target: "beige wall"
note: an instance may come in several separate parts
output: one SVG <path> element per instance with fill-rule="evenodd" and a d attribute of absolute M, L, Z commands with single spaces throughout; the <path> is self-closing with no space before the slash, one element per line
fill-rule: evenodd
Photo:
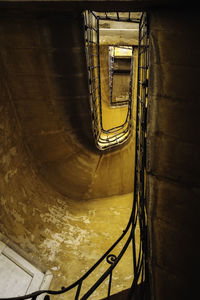
<path fill-rule="evenodd" d="M 95 149 L 92 134 L 88 93 L 87 70 L 84 55 L 84 45 L 81 18 L 71 15 L 67 17 L 50 16 L 37 20 L 36 15 L 28 16 L 24 19 L 20 16 L 13 19 L 3 18 L 0 25 L 1 35 L 1 63 L 2 81 L 1 94 L 5 93 L 6 88 L 21 127 L 20 133 L 28 150 L 41 177 L 57 191 L 68 197 L 79 199 L 87 199 L 132 192 L 133 184 L 131 176 L 133 171 L 133 163 L 124 168 L 127 154 L 130 158 L 134 144 L 127 145 L 119 152 L 118 150 L 101 153 Z M 115 172 L 111 171 L 114 167 Z"/>
<path fill-rule="evenodd" d="M 44 181 L 35 165 L 34 160 L 27 149 L 18 123 L 16 119 L 12 104 L 6 96 L 4 103 L 1 102 L 2 117 L 1 122 L 1 175 L 0 185 L 1 191 L 0 206 L 1 204 L 0 216 L 1 220 L 0 231 L 25 252 L 29 260 L 43 269 L 50 269 L 54 275 L 51 288 L 56 289 L 69 284 L 78 279 L 112 244 L 126 226 L 130 213 L 132 198 L 132 193 L 124 195 L 90 200 L 76 200 L 62 195 Z M 132 272 L 131 255 L 129 255 L 127 267 L 121 266 L 114 278 L 117 287 L 112 292 L 116 292 L 129 286 Z M 84 289 L 89 287 L 94 280 L 103 272 L 102 268 L 97 270 L 94 277 L 90 278 Z M 97 293 L 95 297 L 99 294 L 104 298 L 105 285 Z M 66 299 L 64 296 L 59 299 Z"/>
<path fill-rule="evenodd" d="M 0 56 L 0 68 L 1 72 L 0 85 L 0 111 L 0 143 L 1 147 L 0 170 L 0 231 L 25 253 L 29 260 L 44 270 L 50 269 L 54 276 L 51 288 L 58 289 L 71 283 L 79 278 L 111 245 L 122 232 L 126 225 L 129 217 L 132 202 L 134 143 L 133 139 L 122 148 L 117 150 L 101 153 L 95 149 L 92 141 L 87 82 L 87 71 L 83 57 L 82 37 L 79 31 L 80 19 L 66 18 L 50 16 L 38 20 L 34 15 L 24 17 L 6 18 L 0 18 L 1 45 Z M 132 277 L 132 264 L 130 252 L 128 250 L 127 266 L 121 265 L 113 278 L 115 287 L 113 293 L 129 287 Z M 89 280 L 84 289 L 89 287 L 94 280 L 102 273 L 101 267 Z M 94 300 L 105 296 L 105 282 L 103 287 L 97 291 Z M 58 299 L 66 299 L 66 296 L 62 296 Z"/>
<path fill-rule="evenodd" d="M 108 219 L 109 226 L 111 218 L 115 224 L 127 219 L 133 185 L 132 177 L 133 166 L 123 168 L 127 157 L 132 157 L 133 144 L 128 144 L 120 151 L 109 152 L 102 155 L 90 146 L 91 132 L 86 93 L 87 89 L 83 61 L 78 59 L 82 53 L 79 34 L 78 43 L 69 32 L 77 33 L 80 23 L 75 23 L 73 28 L 67 26 L 67 18 L 59 19 L 50 15 L 48 21 L 41 18 L 37 18 L 28 10 L 30 14 L 17 17 L 10 16 L 8 10 L 1 20 L 0 28 L 1 112 L 1 170 L 0 184 L 1 190 L 1 231 L 28 253 L 31 259 L 51 269 L 55 274 L 53 286 L 66 284 L 60 280 L 62 273 L 66 275 L 67 282 L 73 268 L 75 278 L 80 273 L 88 258 L 88 246 L 95 262 L 104 245 L 93 254 L 93 241 L 97 242 L 108 227 L 106 222 L 99 227 L 104 211 L 113 211 Z M 153 299 L 157 300 L 190 299 L 197 277 L 193 274 L 198 270 L 199 182 L 199 88 L 199 48 L 198 37 L 199 21 L 198 14 L 194 12 L 152 10 L 150 22 L 150 48 L 151 52 L 148 141 L 147 154 L 148 169 L 149 239 L 151 248 L 150 273 Z M 146 1 L 129 1 L 134 9 L 146 8 Z M 74 78 L 66 77 L 65 69 L 68 65 L 74 70 Z M 72 51 L 68 50 L 67 41 L 63 46 L 63 36 L 67 36 L 73 44 Z M 74 122 L 76 114 L 85 111 L 81 116 L 81 123 Z M 148 1 L 148 9 L 152 5 L 159 5 L 159 1 Z M 116 234 L 108 232 L 106 246 L 111 242 L 110 237 Z M 123 195 L 115 198 L 100 198 L 119 194 Z M 75 253 L 71 245 L 79 242 Z M 80 270 L 76 260 L 82 254 L 80 265 Z M 100 230 L 96 237 L 94 229 L 98 226 Z M 59 269 L 61 260 L 68 262 Z M 67 90 L 63 78 L 70 83 Z M 78 131 L 83 127 L 82 134 Z M 88 201 L 80 202 L 83 198 Z"/>

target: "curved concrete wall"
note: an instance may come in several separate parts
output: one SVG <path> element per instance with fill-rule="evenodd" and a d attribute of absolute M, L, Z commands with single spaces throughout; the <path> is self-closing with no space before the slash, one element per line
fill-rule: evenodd
<path fill-rule="evenodd" d="M 99 152 L 95 149 L 92 135 L 88 94 L 87 69 L 85 59 L 81 14 L 72 13 L 61 16 L 30 13 L 26 16 L 18 12 L 12 16 L 8 14 L 0 16 L 0 95 L 0 149 L 1 153 L 0 166 L 0 231 L 27 255 L 28 259 L 43 269 L 50 269 L 54 275 L 51 288 L 58 289 L 75 281 L 91 267 L 119 236 L 125 227 L 130 214 L 133 185 L 133 157 L 134 141 L 132 140 L 120 149 L 104 153 Z M 129 251 L 127 267 L 121 266 L 115 279 L 114 293 L 129 287 L 132 277 L 131 251 Z M 105 264 L 89 280 L 83 288 L 87 289 L 102 274 Z M 97 291 L 96 297 L 102 298 L 106 296 L 106 283 Z M 73 299 L 73 293 L 67 297 Z M 66 299 L 65 295 L 59 298 Z"/>
<path fill-rule="evenodd" d="M 125 224 L 128 217 L 127 210 L 130 205 L 130 197 L 94 201 L 95 209 L 89 210 L 94 205 L 88 201 L 81 202 L 77 200 L 88 199 L 121 193 L 127 193 L 132 190 L 132 168 L 125 169 L 122 163 L 132 157 L 131 143 L 125 146 L 122 150 L 101 154 L 94 149 L 92 139 L 88 110 L 86 73 L 85 62 L 79 57 L 83 50 L 80 44 L 82 37 L 77 29 L 81 20 L 74 15 L 76 21 L 71 28 L 67 19 L 50 15 L 47 21 L 44 16 L 44 12 L 34 16 L 29 10 L 28 16 L 1 15 L 0 34 L 1 54 L 0 58 L 1 110 L 1 175 L 0 179 L 1 193 L 1 231 L 17 243 L 36 260 L 52 268 L 55 274 L 55 284 L 61 284 L 60 276 L 64 273 L 68 279 L 73 266 L 76 274 L 81 270 L 76 268 L 78 256 L 82 254 L 81 261 L 82 267 L 88 259 L 88 245 L 91 252 L 98 243 L 93 228 L 88 225 L 92 217 L 97 229 L 103 216 L 101 209 L 110 211 L 110 221 L 115 214 L 115 227 L 123 219 Z M 158 300 L 192 299 L 198 277 L 195 272 L 199 267 L 198 259 L 199 247 L 198 243 L 199 211 L 199 117 L 199 50 L 198 35 L 199 23 L 198 14 L 193 12 L 152 10 L 150 22 L 150 48 L 151 60 L 148 126 L 147 168 L 149 212 L 150 271 L 152 298 Z M 62 48 L 63 36 L 70 38 L 74 50 L 70 51 L 68 43 L 64 40 L 65 48 Z M 144 1 L 132 1 L 135 8 L 146 8 Z M 66 70 L 69 66 L 74 68 L 73 79 L 67 76 Z M 69 262 L 62 270 L 58 270 L 59 261 Z M 70 243 L 76 243 L 76 248 L 66 253 L 60 250 L 69 250 Z M 104 224 L 99 233 L 104 232 L 110 226 Z M 80 206 L 87 207 L 87 213 L 79 211 Z M 87 241 L 87 247 L 82 245 L 79 252 L 80 241 Z M 116 202 L 120 208 L 118 212 L 112 204 Z M 70 237 L 67 247 L 64 242 L 70 233 Z M 152 3 L 158 5 L 158 1 L 148 1 L 150 8 Z M 102 250 L 100 246 L 99 254 L 93 253 L 94 261 Z M 69 80 L 70 84 L 66 89 L 65 78 Z M 99 213 L 97 219 L 93 218 L 94 211 Z M 115 235 L 109 231 L 106 242 L 110 241 L 109 235 Z M 80 113 L 80 124 L 75 118 Z M 67 231 L 63 230 L 67 222 Z"/>
<path fill-rule="evenodd" d="M 27 149 L 12 104 L 9 100 L 9 96 L 4 94 L 4 103 L 1 103 L 0 132 L 1 155 L 0 164 L 0 232 L 11 240 L 10 246 L 18 251 L 35 265 L 45 272 L 48 268 L 53 274 L 51 289 L 57 290 L 72 283 L 78 279 L 92 266 L 120 235 L 125 228 L 130 214 L 132 199 L 132 193 L 124 195 L 104 198 L 85 200 L 74 200 L 61 194 L 44 181 L 35 165 L 35 160 Z M 112 292 L 117 292 L 129 287 L 132 277 L 131 248 L 126 257 L 128 262 L 126 266 L 122 264 L 119 268 L 113 281 L 115 287 Z M 100 277 L 107 264 L 103 264 L 87 281 L 82 288 L 85 292 Z M 106 281 L 94 296 L 100 299 L 106 296 Z M 68 294 L 68 299 L 74 299 L 74 291 Z M 58 299 L 66 299 L 65 294 Z M 56 300 L 58 297 L 50 297 Z"/>
<path fill-rule="evenodd" d="M 133 143 L 125 146 L 122 150 L 113 152 L 101 153 L 95 149 L 92 135 L 88 91 L 87 70 L 85 56 L 82 19 L 79 14 L 71 13 L 64 16 L 46 16 L 40 17 L 33 15 L 26 18 L 20 16 L 10 19 L 9 17 L 1 19 L 1 78 L 7 89 L 21 127 L 21 133 L 25 143 L 41 176 L 57 191 L 71 198 L 83 199 L 128 193 L 133 189 Z M 126 163 L 128 156 L 132 163 Z"/>

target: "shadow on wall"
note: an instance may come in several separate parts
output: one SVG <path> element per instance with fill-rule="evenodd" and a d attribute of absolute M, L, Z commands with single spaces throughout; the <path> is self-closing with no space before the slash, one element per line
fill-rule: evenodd
<path fill-rule="evenodd" d="M 68 16 L 62 17 L 54 17 L 48 20 L 47 28 L 49 41 L 47 39 L 46 43 L 50 42 L 50 46 L 52 50 L 49 58 L 52 65 L 52 75 L 56 77 L 55 79 L 57 84 L 56 89 L 56 102 L 62 106 L 66 120 L 70 123 L 69 127 L 77 137 L 77 138 L 84 146 L 90 150 L 95 150 L 92 132 L 92 126 L 89 101 L 88 74 L 85 52 L 84 29 L 83 18 L 81 14 L 70 13 Z"/>

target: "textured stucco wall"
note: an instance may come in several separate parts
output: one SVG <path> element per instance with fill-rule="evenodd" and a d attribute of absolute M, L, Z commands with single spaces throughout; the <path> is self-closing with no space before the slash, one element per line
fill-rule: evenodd
<path fill-rule="evenodd" d="M 47 7 L 43 6 L 40 14 L 35 18 L 28 8 L 28 13 L 17 17 L 17 10 L 13 12 L 1 10 L 0 33 L 0 91 L 1 97 L 0 114 L 1 162 L 0 168 L 1 208 L 1 231 L 26 252 L 30 259 L 52 270 L 54 274 L 53 287 L 61 286 L 78 277 L 88 261 L 88 252 L 92 264 L 104 247 L 110 243 L 116 232 L 109 233 L 111 219 L 118 234 L 118 224 L 127 220 L 131 199 L 130 195 L 90 201 L 94 198 L 132 192 L 129 182 L 131 171 L 124 171 L 124 161 L 131 151 L 128 144 L 121 152 L 108 153 L 101 155 L 89 147 L 90 134 L 84 138 L 78 133 L 82 123 L 73 122 L 72 115 L 84 110 L 82 120 L 87 121 L 83 131 L 88 132 L 85 128 L 89 129 L 88 108 L 85 92 L 87 88 L 87 82 L 75 79 L 85 78 L 83 61 L 71 65 L 71 55 L 76 60 L 82 53 L 79 41 L 73 39 L 69 32 L 75 33 L 80 24 L 78 20 L 74 28 L 68 27 L 70 18 L 56 18 L 54 10 L 47 22 L 44 16 Z M 151 11 L 150 36 L 151 54 L 148 141 L 148 176 L 149 221 L 151 254 L 150 262 L 153 300 L 191 299 L 198 277 L 194 272 L 199 269 L 198 259 L 199 247 L 198 243 L 200 179 L 199 150 L 199 53 L 198 30 L 200 25 L 198 14 L 191 11 L 181 12 L 166 11 Z M 130 1 L 133 8 L 149 7 L 159 5 L 158 1 Z M 74 77 L 70 79 L 65 72 L 67 65 L 74 68 Z M 74 43 L 72 53 L 66 40 L 63 47 L 63 35 Z M 72 90 L 66 89 L 65 80 L 69 80 Z M 105 210 L 108 216 L 100 226 Z M 106 7 L 116 8 L 110 0 Z M 75 106 L 65 104 L 71 98 Z M 74 101 L 80 98 L 82 106 Z M 100 247 L 94 251 L 97 240 Z M 75 107 L 68 115 L 69 107 Z M 67 275 L 61 281 L 61 273 Z M 77 89 L 77 82 L 83 83 Z M 80 202 L 82 198 L 90 200 Z M 77 126 L 73 131 L 72 124 Z M 108 179 L 113 178 L 111 185 Z M 57 13 L 61 6 L 57 5 Z M 82 66 L 77 71 L 76 66 Z"/>
<path fill-rule="evenodd" d="M 133 192 L 133 184 L 131 176 L 133 170 L 133 162 L 124 167 L 128 156 L 132 161 L 133 144 L 126 145 L 122 150 L 113 152 L 101 153 L 95 149 L 92 135 L 88 91 L 87 71 L 84 46 L 82 20 L 79 14 L 72 13 L 65 16 L 40 16 L 33 14 L 25 17 L 21 15 L 13 17 L 1 16 L 0 30 L 1 34 L 1 65 L 2 81 L 9 94 L 18 119 L 21 125 L 21 133 L 26 144 L 43 179 L 61 193 L 69 197 L 80 199 L 87 199 Z"/>
<path fill-rule="evenodd" d="M 28 259 L 43 270 L 50 269 L 54 276 L 52 283 L 51 288 L 56 289 L 69 284 L 78 279 L 111 245 L 122 232 L 126 225 L 129 217 L 132 201 L 132 194 L 89 200 L 74 200 L 66 197 L 57 192 L 49 185 L 43 181 L 25 144 L 20 129 L 20 125 L 17 121 L 13 108 L 8 96 L 6 94 L 5 102 L 1 104 L 1 158 L 0 163 L 1 167 L 0 186 L 1 191 L 0 198 L 0 216 L 1 220 L 0 231 L 25 252 Z M 121 265 L 113 276 L 114 293 L 129 287 L 132 277 L 132 270 L 131 249 L 130 251 L 126 263 Z M 99 268 L 95 274 L 89 280 L 83 288 L 84 289 L 88 288 L 91 284 L 103 271 L 105 265 Z M 95 294 L 94 299 L 105 297 L 104 291 L 105 282 L 101 289 Z M 59 299 L 65 299 L 67 298 L 61 295 Z M 69 297 L 73 297 L 71 293 Z"/>
<path fill-rule="evenodd" d="M 199 59 L 200 43 L 197 35 L 200 25 L 198 14 L 191 10 L 172 11 L 157 11 L 151 12 L 150 19 L 150 88 L 148 122 L 148 140 L 147 151 L 149 220 L 151 255 L 150 266 L 151 272 L 150 277 L 152 281 L 152 299 L 163 300 L 194 299 L 197 286 L 197 270 L 199 270 L 199 250 L 198 236 L 200 204 L 199 200 L 200 190 L 200 161 L 199 157 L 200 149 L 199 122 L 200 96 L 199 87 L 200 66 Z"/>
<path fill-rule="evenodd" d="M 21 249 L 32 263 L 37 265 L 43 270 L 50 269 L 54 276 L 51 288 L 58 289 L 71 283 L 79 278 L 108 248 L 122 232 L 126 225 L 129 217 L 132 202 L 134 142 L 128 143 L 121 149 L 105 153 L 101 153 L 96 150 L 92 141 L 88 95 L 87 76 L 87 69 L 85 64 L 82 34 L 80 30 L 81 20 L 75 13 L 67 17 L 30 15 L 24 16 L 16 14 L 14 18 L 0 15 L 0 39 L 1 43 L 0 52 L 0 112 L 0 231 Z M 126 266 L 122 264 L 113 276 L 115 288 L 113 293 L 128 288 L 132 278 L 132 264 L 130 251 L 128 255 Z M 94 280 L 103 272 L 102 266 L 89 280 L 84 289 L 89 287 Z M 94 299 L 105 297 L 104 283 L 103 287 L 98 291 Z M 59 299 L 70 299 L 71 295 L 67 298 L 61 295 Z"/>

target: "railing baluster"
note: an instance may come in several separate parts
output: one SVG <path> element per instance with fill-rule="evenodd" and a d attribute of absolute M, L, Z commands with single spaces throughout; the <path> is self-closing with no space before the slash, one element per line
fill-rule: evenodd
<path fill-rule="evenodd" d="M 75 300 L 78 300 L 79 298 L 80 293 L 82 285 L 82 280 L 78 286 L 75 298 Z"/>
<path fill-rule="evenodd" d="M 108 300 L 110 297 L 111 288 L 112 280 L 112 270 L 109 277 L 108 291 L 107 298 Z"/>

